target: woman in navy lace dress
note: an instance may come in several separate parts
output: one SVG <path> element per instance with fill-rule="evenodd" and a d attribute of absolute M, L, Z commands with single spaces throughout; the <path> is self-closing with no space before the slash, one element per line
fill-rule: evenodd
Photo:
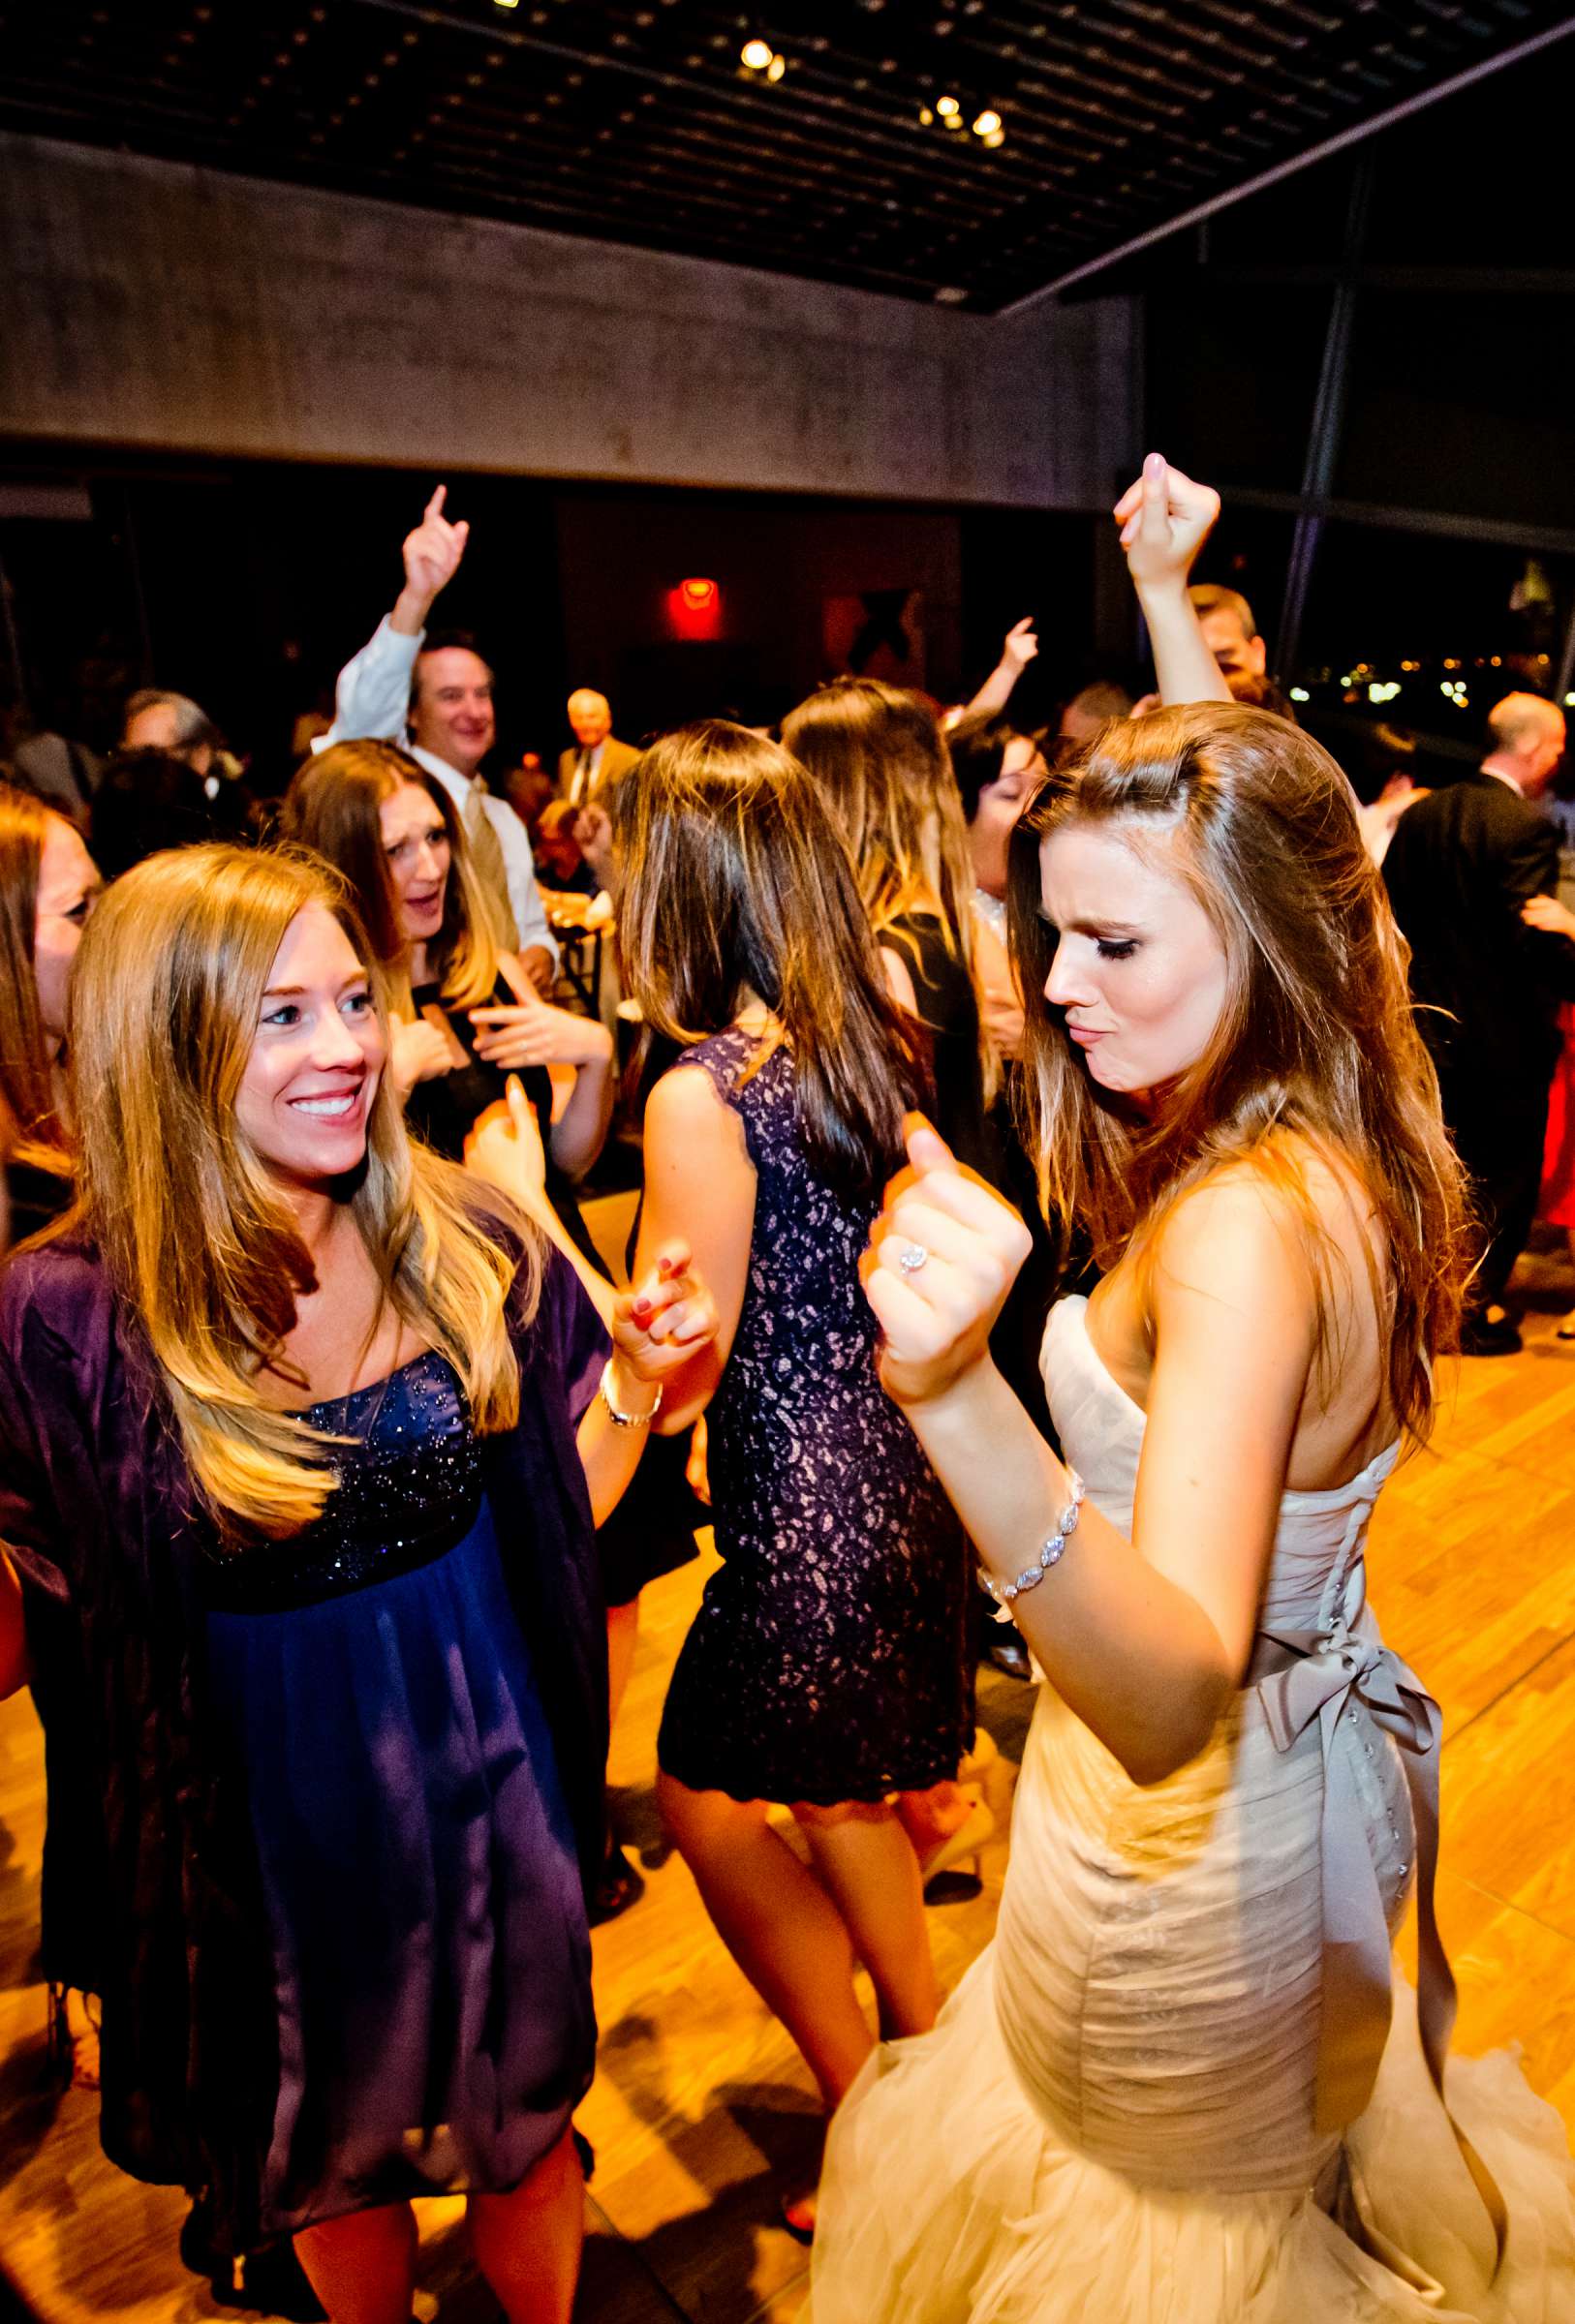
<path fill-rule="evenodd" d="M 666 1371 L 686 1361 L 710 1313 L 676 1249 L 615 1312 L 613 1353 L 574 1278 L 502 1194 L 408 1142 L 384 1074 L 388 1033 L 363 933 L 334 876 L 314 860 L 211 846 L 150 859 L 114 885 L 82 941 L 71 994 L 70 1046 L 80 1194 L 54 1239 L 9 1262 L 0 1288 L 0 1694 L 21 1682 L 37 1609 L 79 1636 L 84 1733 L 104 1797 L 102 2134 L 108 2154 L 139 2177 L 205 2193 L 219 2248 L 247 2249 L 287 2232 L 334 2324 L 399 2324 L 410 2316 L 415 2194 L 465 2190 L 478 2260 L 513 2324 L 568 2324 L 582 2208 L 569 2118 L 591 2077 L 595 2040 L 583 1883 L 600 1866 L 606 1667 L 591 1529 L 632 1476 Z M 481 1133 L 484 1173 L 509 1184 L 526 1101 L 515 1086 L 512 1119 Z"/>
<path fill-rule="evenodd" d="M 646 1113 L 642 1264 L 667 1235 L 690 1237 L 720 1311 L 719 1336 L 671 1386 L 664 1426 L 709 1407 L 709 1469 L 722 1571 L 712 1578 L 674 1672 L 659 1740 L 663 1811 L 726 1943 L 801 2048 L 831 2109 L 872 2046 L 851 1980 L 855 1956 L 870 1971 L 886 2033 L 927 2029 L 938 2007 L 916 1858 L 890 1800 L 951 1776 L 973 1728 L 965 1638 L 968 1576 L 961 1535 L 910 1431 L 883 1409 L 856 1266 L 907 1107 L 922 1093 L 912 1038 L 887 990 L 847 850 L 813 781 L 789 754 L 735 726 L 709 722 L 665 739 L 648 751 L 613 805 L 621 865 L 620 937 L 626 983 L 654 1030 L 685 1045 L 685 1056 L 655 1087 Z M 790 1804 L 814 1855 L 817 1879 L 767 1821 L 765 1802 Z"/>

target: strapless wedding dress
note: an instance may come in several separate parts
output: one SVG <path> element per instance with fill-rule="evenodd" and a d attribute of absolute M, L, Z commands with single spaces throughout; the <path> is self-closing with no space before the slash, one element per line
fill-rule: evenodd
<path fill-rule="evenodd" d="M 1431 1873 L 1436 1834 L 1437 1707 L 1382 1641 L 1364 1599 L 1364 1544 L 1372 1510 L 1397 1457 L 1391 1449 L 1343 1487 L 1283 1495 L 1251 1678 L 1201 1756 L 1164 1783 L 1142 1789 L 1045 1685 L 1024 1753 L 999 1930 L 928 2035 L 878 2049 L 833 2122 L 821 2184 L 812 2324 L 1575 2324 L 1575 2179 L 1561 2126 L 1507 2054 L 1448 2062 L 1447 2113 L 1437 2088 L 1454 1999 L 1431 1919 Z M 1067 1456 L 1104 1515 L 1128 1532 L 1145 1419 L 1094 1353 L 1081 1299 L 1053 1310 L 1042 1352 L 1047 1390 Z M 1388 1942 L 1421 1869 L 1421 2003 L 1389 1970 Z"/>

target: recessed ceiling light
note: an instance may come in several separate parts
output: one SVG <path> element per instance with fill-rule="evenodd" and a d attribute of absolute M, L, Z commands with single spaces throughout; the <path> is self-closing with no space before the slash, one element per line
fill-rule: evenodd
<path fill-rule="evenodd" d="M 1002 128 L 1001 117 L 994 109 L 986 109 L 975 118 L 973 125 L 975 134 L 982 138 L 986 138 Z"/>
<path fill-rule="evenodd" d="M 959 116 L 961 108 L 959 102 L 954 96 L 944 95 L 937 100 L 936 109 L 942 118 L 949 119 Z"/>
<path fill-rule="evenodd" d="M 773 50 L 768 43 L 757 37 L 747 42 L 742 48 L 740 60 L 745 67 L 752 71 L 765 71 L 773 61 Z"/>

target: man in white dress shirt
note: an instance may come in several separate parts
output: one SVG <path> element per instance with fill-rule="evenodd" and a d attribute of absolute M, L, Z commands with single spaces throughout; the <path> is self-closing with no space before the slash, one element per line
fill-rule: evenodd
<path fill-rule="evenodd" d="M 478 870 L 505 917 L 505 936 L 538 988 L 550 994 L 559 952 L 539 893 L 528 834 L 512 808 L 491 795 L 479 769 L 496 740 L 492 670 L 467 640 L 426 639 L 426 623 L 434 600 L 457 571 L 468 538 L 468 522 L 450 524 L 443 514 L 447 487 L 439 486 L 402 547 L 406 580 L 392 611 L 338 677 L 334 725 L 313 748 L 368 737 L 395 742 L 444 785 L 463 819 Z"/>

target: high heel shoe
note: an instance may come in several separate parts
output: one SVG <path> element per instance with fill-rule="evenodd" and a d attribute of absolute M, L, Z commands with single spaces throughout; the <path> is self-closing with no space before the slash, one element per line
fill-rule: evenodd
<path fill-rule="evenodd" d="M 181 2262 L 192 2274 L 207 2278 L 214 2305 L 226 2308 L 245 2308 L 287 2319 L 289 2324 L 327 2324 L 326 2313 L 316 2297 L 288 2237 L 251 2253 L 230 2258 L 214 2248 L 208 2198 L 196 2195 L 177 2241 Z"/>
<path fill-rule="evenodd" d="M 980 1850 L 995 1829 L 995 1817 L 987 1804 L 980 1795 L 974 1799 L 963 1823 L 920 1859 L 921 1885 L 926 1889 L 942 1874 L 971 1860 L 973 1878 L 980 1878 Z"/>

